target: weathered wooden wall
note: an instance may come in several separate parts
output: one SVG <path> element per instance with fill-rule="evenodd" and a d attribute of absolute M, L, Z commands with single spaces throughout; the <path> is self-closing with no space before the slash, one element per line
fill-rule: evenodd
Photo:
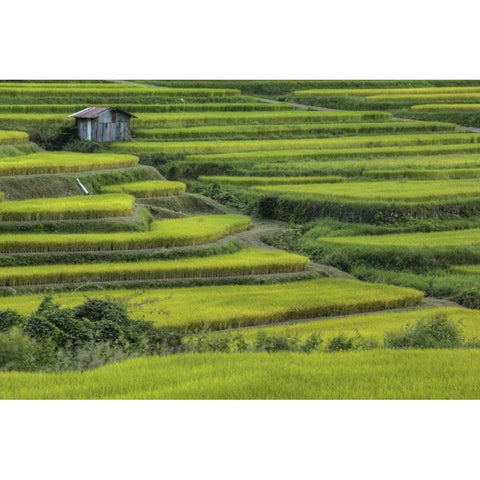
<path fill-rule="evenodd" d="M 80 139 L 84 140 L 101 142 L 120 141 L 126 141 L 130 140 L 130 117 L 122 112 L 108 111 L 99 115 L 98 118 L 92 119 L 77 119 L 78 132 Z"/>

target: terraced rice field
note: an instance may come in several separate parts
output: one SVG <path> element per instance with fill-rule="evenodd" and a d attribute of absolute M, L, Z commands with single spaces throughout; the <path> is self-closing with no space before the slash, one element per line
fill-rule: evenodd
<path fill-rule="evenodd" d="M 25 315 L 35 311 L 48 288 L 55 288 L 54 300 L 64 307 L 76 307 L 88 298 L 111 299 L 124 304 L 133 320 L 144 320 L 188 334 L 209 328 L 219 340 L 227 329 L 253 343 L 259 331 L 273 336 L 319 334 L 326 344 L 337 335 L 372 337 L 380 343 L 380 349 L 336 354 L 254 353 L 181 355 L 126 361 L 87 373 L 0 373 L 0 398 L 478 398 L 477 347 L 467 350 L 392 351 L 381 348 L 385 334 L 430 315 L 443 314 L 461 327 L 469 341 L 480 335 L 479 311 L 460 307 L 426 307 L 423 291 L 406 287 L 410 284 L 478 309 L 480 300 L 475 276 L 480 272 L 480 185 L 480 133 L 460 130 L 448 112 L 477 112 L 480 85 L 407 88 L 340 88 L 297 90 L 295 85 L 281 98 L 343 110 L 298 110 L 292 102 L 268 103 L 221 82 L 212 87 L 188 82 L 178 88 L 167 82 L 162 86 L 95 82 L 0 82 L 0 127 L 13 130 L 0 132 L 0 186 L 12 200 L 0 203 L 0 293 L 0 311 L 12 308 Z M 93 146 L 103 153 L 68 152 L 79 145 L 67 143 L 63 151 L 41 151 L 21 129 L 42 140 L 37 130 L 74 122 L 66 116 L 88 106 L 113 105 L 137 115 L 132 121 L 133 141 Z M 414 113 L 441 112 L 443 116 L 417 122 Z M 76 174 L 94 195 L 80 196 Z M 350 279 L 332 266 L 356 274 L 372 282 Z M 451 290 L 437 286 L 451 277 Z M 39 189 L 43 198 L 26 199 Z"/>
<path fill-rule="evenodd" d="M 45 234 L 0 234 L 0 252 L 6 253 L 25 252 L 63 252 L 143 249 L 195 245 L 214 241 L 233 233 L 248 229 L 251 224 L 249 218 L 241 215 L 208 215 L 152 222 L 150 232 L 124 232 L 89 234 L 88 233 L 70 234 L 51 233 Z"/>
<path fill-rule="evenodd" d="M 84 372 L 42 373 L 29 373 L 9 372 L 0 374 L 0 398 L 5 399 L 231 399 L 476 399 L 480 396 L 479 378 L 480 352 L 470 350 L 427 350 L 401 351 L 383 350 L 360 352 L 344 352 L 336 355 L 322 354 L 305 355 L 300 353 L 282 352 L 274 355 L 266 353 L 194 354 L 141 358 L 113 364 L 96 370 Z"/>
<path fill-rule="evenodd" d="M 47 265 L 28 267 L 10 267 L 0 268 L 0 285 L 11 286 L 59 283 L 98 282 L 132 280 L 205 277 L 217 277 L 239 275 L 249 275 L 296 272 L 303 271 L 306 267 L 309 261 L 307 257 L 280 251 L 248 248 L 232 254 L 217 255 L 205 257 L 197 257 L 173 260 L 125 262 L 71 265 Z"/>
<path fill-rule="evenodd" d="M 295 108 L 293 104 L 283 103 L 246 102 L 224 103 L 220 102 L 186 103 L 155 104 L 151 103 L 144 104 L 137 103 L 116 103 L 117 107 L 123 110 L 134 113 L 145 112 L 149 112 L 153 113 L 203 111 L 277 111 L 292 110 Z M 90 106 L 97 106 L 94 104 L 83 103 L 75 104 L 60 103 L 56 104 L 41 103 L 39 104 L 0 104 L 0 113 L 61 113 L 67 115 Z"/>
<path fill-rule="evenodd" d="M 46 173 L 60 173 L 123 168 L 136 166 L 139 160 L 137 156 L 131 155 L 125 155 L 110 153 L 102 153 L 88 154 L 73 152 L 41 152 L 28 155 L 14 156 L 0 159 L 0 175 L 24 175 Z"/>
<path fill-rule="evenodd" d="M 144 198 L 149 197 L 154 197 L 174 195 L 178 195 L 184 193 L 186 190 L 186 186 L 184 183 L 176 181 L 144 181 L 142 182 L 135 182 L 106 186 L 101 189 L 105 192 L 124 192 L 135 196 Z"/>
<path fill-rule="evenodd" d="M 86 196 L 76 196 L 61 198 L 46 198 L 4 202 L 0 203 L 0 221 L 37 221 L 51 219 L 63 220 L 64 219 L 85 219 L 100 218 L 116 216 L 126 216 L 132 213 L 135 203 L 135 198 L 127 194 L 106 194 L 99 196 L 92 195 Z"/>
<path fill-rule="evenodd" d="M 384 112 L 361 111 L 357 112 L 349 111 L 298 111 L 276 112 L 207 112 L 202 111 L 191 113 L 174 113 L 166 115 L 148 114 L 141 114 L 132 124 L 134 128 L 177 127 L 189 127 L 209 125 L 275 124 L 312 123 L 353 122 L 386 121 L 392 119 L 392 114 Z"/>
<path fill-rule="evenodd" d="M 317 176 L 279 177 L 247 176 L 199 176 L 198 180 L 205 182 L 223 183 L 228 184 L 244 186 L 264 185 L 307 184 L 312 183 L 316 184 L 323 183 L 338 183 L 343 182 L 346 178 L 339 176 Z"/>
<path fill-rule="evenodd" d="M 431 307 L 401 311 L 393 311 L 351 315 L 277 325 L 273 326 L 254 327 L 237 331 L 248 341 L 254 341 L 259 332 L 270 335 L 297 335 L 301 338 L 305 338 L 311 335 L 320 335 L 326 345 L 332 337 L 342 334 L 351 337 L 362 336 L 366 338 L 372 338 L 382 343 L 387 333 L 400 329 L 408 324 L 413 325 L 418 321 L 430 317 L 444 314 L 455 322 L 461 322 L 466 338 L 474 338 L 480 336 L 480 311 L 457 307 Z"/>
<path fill-rule="evenodd" d="M 161 128 L 139 129 L 135 130 L 135 135 L 144 139 L 165 140 L 204 139 L 267 138 L 276 137 L 280 138 L 326 136 L 331 135 L 363 135 L 367 134 L 423 132 L 428 131 L 434 132 L 439 131 L 452 131 L 456 129 L 456 125 L 443 122 L 391 122 L 344 123 L 321 124 L 265 125 L 245 125 L 211 126 L 180 128 Z"/>
<path fill-rule="evenodd" d="M 468 169 L 472 167 L 480 167 L 480 156 L 475 154 L 465 154 L 461 155 L 447 155 L 400 157 L 395 157 L 375 158 L 363 160 L 328 160 L 320 161 L 264 163 L 259 163 L 252 166 L 253 171 L 291 172 L 299 175 L 304 172 L 310 175 L 315 175 L 316 173 L 348 175 L 353 177 L 360 176 L 368 172 L 373 171 L 382 170 L 390 172 L 394 172 L 398 170 L 418 170 L 422 169 L 430 171 L 443 169 L 448 170 L 459 169 Z"/>
<path fill-rule="evenodd" d="M 422 293 L 413 289 L 350 280 L 326 278 L 322 279 L 265 285 L 241 285 L 213 286 L 167 289 L 135 290 L 89 291 L 56 295 L 56 299 L 66 306 L 73 306 L 81 303 L 85 296 L 93 298 L 108 298 L 122 300 L 130 310 L 133 318 L 148 318 L 157 325 L 193 330 L 207 324 L 214 329 L 220 329 L 279 322 L 293 319 L 337 315 L 389 308 L 417 305 L 423 297 Z M 0 299 L 0 308 L 13 308 L 24 313 L 32 312 L 38 305 L 41 298 L 37 295 L 18 296 Z"/>
<path fill-rule="evenodd" d="M 480 186 L 476 179 L 466 179 L 464 180 L 439 180 L 411 181 L 345 182 L 332 185 L 326 184 L 279 185 L 273 186 L 268 185 L 251 187 L 255 190 L 267 193 L 272 193 L 296 197 L 313 198 L 332 198 L 375 201 L 375 200 L 390 201 L 400 200 L 405 201 L 440 200 L 459 197 L 476 197 L 480 195 Z"/>
<path fill-rule="evenodd" d="M 29 139 L 28 134 L 24 132 L 10 131 L 0 131 L 0 145 L 13 145 L 21 143 L 26 143 Z"/>
<path fill-rule="evenodd" d="M 446 248 L 452 248 L 468 246 L 475 246 L 480 244 L 480 229 L 476 228 L 471 229 L 435 232 L 422 232 L 380 235 L 372 235 L 336 237 L 324 237 L 319 239 L 320 243 L 328 244 L 369 247 L 370 248 L 381 248 L 385 247 L 425 249 Z"/>
<path fill-rule="evenodd" d="M 480 134 L 472 133 L 439 133 L 399 135 L 349 136 L 344 137 L 313 139 L 271 140 L 208 141 L 196 142 L 191 141 L 165 142 L 145 142 L 113 143 L 111 148 L 117 152 L 130 153 L 134 152 L 139 154 L 144 153 L 184 154 L 205 153 L 224 153 L 235 152 L 234 155 L 240 155 L 236 152 L 252 152 L 300 149 L 305 150 L 322 149 L 324 156 L 328 156 L 328 150 L 339 149 L 408 146 L 467 144 L 476 144 L 480 139 Z"/>

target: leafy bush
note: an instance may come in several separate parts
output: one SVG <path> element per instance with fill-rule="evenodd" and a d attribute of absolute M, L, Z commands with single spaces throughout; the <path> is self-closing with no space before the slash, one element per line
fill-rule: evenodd
<path fill-rule="evenodd" d="M 439 314 L 419 321 L 414 325 L 407 325 L 402 329 L 398 331 L 392 331 L 386 335 L 384 343 L 386 348 L 453 348 L 461 346 L 463 342 L 463 334 L 458 324 L 454 322 L 445 314 Z"/>
<path fill-rule="evenodd" d="M 15 327 L 6 332 L 0 332 L 0 370 L 16 370 L 21 371 L 34 369 L 35 365 L 34 359 L 35 353 L 35 346 L 33 340 L 18 327 Z"/>
<path fill-rule="evenodd" d="M 0 310 L 0 332 L 7 330 L 15 326 L 21 325 L 23 321 L 23 317 L 16 311 L 12 309 L 8 309 L 4 310 Z"/>

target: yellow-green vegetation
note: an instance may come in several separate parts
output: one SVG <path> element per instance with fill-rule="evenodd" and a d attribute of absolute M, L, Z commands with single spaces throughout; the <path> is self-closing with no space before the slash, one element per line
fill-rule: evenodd
<path fill-rule="evenodd" d="M 480 185 L 476 179 L 465 179 L 461 180 L 432 180 L 400 181 L 356 182 L 347 182 L 336 184 L 314 184 L 292 185 L 262 186 L 254 186 L 253 189 L 263 192 L 282 194 L 296 197 L 315 198 L 333 197 L 338 198 L 368 201 L 372 200 L 393 201 L 397 200 L 410 201 L 453 198 L 458 197 L 476 197 L 480 195 Z"/>
<path fill-rule="evenodd" d="M 381 178 L 385 179 L 394 178 L 414 178 L 418 179 L 449 178 L 455 179 L 456 178 L 474 178 L 480 176 L 480 168 L 462 168 L 448 169 L 444 168 L 438 169 L 426 169 L 411 168 L 407 169 L 383 170 L 367 170 L 363 172 L 363 175 L 370 178 Z"/>
<path fill-rule="evenodd" d="M 435 93 L 431 94 L 416 95 L 414 94 L 408 95 L 389 94 L 368 96 L 367 100 L 374 102 L 395 103 L 417 103 L 421 102 L 430 103 L 435 102 L 439 103 L 458 102 L 474 102 L 480 100 L 480 93 L 454 93 L 448 94 Z"/>
<path fill-rule="evenodd" d="M 292 104 L 284 103 L 273 104 L 261 102 L 238 102 L 234 103 L 214 102 L 204 102 L 200 103 L 177 103 L 155 104 L 116 103 L 115 106 L 123 110 L 134 113 L 145 112 L 171 112 L 194 111 L 275 111 L 292 110 L 296 107 Z M 4 113 L 8 112 L 17 113 L 63 113 L 66 115 L 83 109 L 90 106 L 96 106 L 98 105 L 87 102 L 79 104 L 53 104 L 49 103 L 39 104 L 0 104 L 0 112 Z"/>
<path fill-rule="evenodd" d="M 181 258 L 173 260 L 124 262 L 87 264 L 46 265 L 22 267 L 10 267 L 0 268 L 0 285 L 8 286 L 95 281 L 112 281 L 204 277 L 217 277 L 237 275 L 248 275 L 282 273 L 303 271 L 309 263 L 309 259 L 303 256 L 276 250 L 268 250 L 249 248 L 234 253 L 204 257 Z"/>
<path fill-rule="evenodd" d="M 137 95 L 159 97 L 169 96 L 190 97 L 221 97 L 236 96 L 240 95 L 240 91 L 235 89 L 195 88 L 153 88 L 128 85 L 91 86 L 85 85 L 74 87 L 66 88 L 52 84 L 52 85 L 29 87 L 7 86 L 0 89 L 0 95 L 7 95 L 13 99 L 18 96 L 45 97 L 72 97 L 79 95 L 104 96 L 113 97 L 126 98 Z"/>
<path fill-rule="evenodd" d="M 276 112 L 205 112 L 174 113 L 162 115 L 145 113 L 139 115 L 139 118 L 133 120 L 132 125 L 137 128 L 168 127 L 183 127 L 205 125 L 220 125 L 253 124 L 272 123 L 276 124 L 283 123 L 310 123 L 353 122 L 387 120 L 392 119 L 392 114 L 385 112 L 361 111 L 298 111 Z"/>
<path fill-rule="evenodd" d="M 450 94 L 473 93 L 477 92 L 480 93 L 480 87 L 476 86 L 470 86 L 466 87 L 433 87 L 419 88 L 415 87 L 411 88 L 386 88 L 340 89 L 313 89 L 299 90 L 292 93 L 296 96 L 313 97 L 358 96 L 369 97 L 376 95 L 409 95 Z"/>
<path fill-rule="evenodd" d="M 319 242 L 328 244 L 372 247 L 376 248 L 387 247 L 432 249 L 437 248 L 469 246 L 474 246 L 480 244 L 480 229 L 476 228 L 470 229 L 433 232 L 424 232 L 393 234 L 377 235 L 363 235 L 339 237 L 323 237 L 319 238 Z"/>
<path fill-rule="evenodd" d="M 199 176 L 198 180 L 205 182 L 224 183 L 243 186 L 266 185 L 298 184 L 319 183 L 336 183 L 343 182 L 346 178 L 339 176 L 297 176 L 299 177 L 292 176 L 288 177 L 240 176 Z"/>
<path fill-rule="evenodd" d="M 456 104 L 452 103 L 445 104 L 439 103 L 429 104 L 414 105 L 410 107 L 411 110 L 416 111 L 434 112 L 439 111 L 446 111 L 450 112 L 453 111 L 476 112 L 480 111 L 480 103 L 475 103 L 471 104 L 463 103 Z"/>
<path fill-rule="evenodd" d="M 124 192 L 141 198 L 163 196 L 178 195 L 184 193 L 186 190 L 186 186 L 184 183 L 177 181 L 169 181 L 154 180 L 150 181 L 144 181 L 113 185 L 102 187 L 102 191 L 107 192 Z"/>
<path fill-rule="evenodd" d="M 357 123 L 309 124 L 259 125 L 239 125 L 207 126 L 180 128 L 161 128 L 135 129 L 135 136 L 148 139 L 169 140 L 229 138 L 229 139 L 242 138 L 275 138 L 304 137 L 320 135 L 359 135 L 373 133 L 377 134 L 384 133 L 430 132 L 441 131 L 451 131 L 456 129 L 456 124 L 441 122 L 423 122 L 392 121 L 388 122 L 367 122 Z"/>
<path fill-rule="evenodd" d="M 337 315 L 389 308 L 417 305 L 423 297 L 423 293 L 414 289 L 342 279 L 323 278 L 319 279 L 264 285 L 242 285 L 208 286 L 168 289 L 93 291 L 59 294 L 54 297 L 64 306 L 74 306 L 82 302 L 85 296 L 93 298 L 109 298 L 123 301 L 134 319 L 147 319 L 154 322 L 158 326 L 168 326 L 190 331 L 207 324 L 214 329 L 230 328 L 271 323 L 304 318 Z M 13 308 L 22 313 L 29 313 L 39 306 L 41 298 L 38 294 L 0 298 L 0 308 Z"/>
<path fill-rule="evenodd" d="M 0 159 L 0 175 L 22 175 L 48 173 L 74 172 L 81 171 L 111 169 L 133 167 L 137 165 L 139 160 L 137 156 L 112 153 L 94 153 L 90 154 L 73 152 L 42 152 L 26 155 L 3 158 Z"/>
<path fill-rule="evenodd" d="M 480 141 L 480 134 L 463 132 L 464 133 L 452 133 L 414 134 L 355 136 L 315 139 L 264 140 L 203 141 L 135 142 L 120 142 L 112 144 L 112 150 L 120 152 L 152 153 L 159 152 L 167 154 L 243 152 L 254 151 L 292 149 L 326 149 L 357 148 L 361 147 L 368 148 L 376 147 L 449 144 L 474 144 Z"/>
<path fill-rule="evenodd" d="M 73 123 L 74 119 L 64 114 L 46 113 L 0 113 L 0 124 L 7 123 L 12 123 L 25 125 L 27 127 L 33 125 L 44 125 L 46 126 L 55 123 Z M 0 90 L 0 96 L 2 93 L 1 88 Z"/>
<path fill-rule="evenodd" d="M 239 215 L 207 215 L 184 218 L 163 220 L 152 222 L 151 231 L 143 232 L 131 232 L 68 234 L 47 233 L 43 234 L 0 234 L 0 252 L 42 252 L 124 250 L 194 245 L 214 241 L 233 233 L 249 229 L 251 224 L 249 217 Z"/>
<path fill-rule="evenodd" d="M 107 194 L 98 196 L 93 195 L 83 196 L 75 196 L 56 198 L 38 198 L 26 200 L 14 201 L 9 201 L 0 203 L 0 221 L 35 221 L 51 219 L 63 220 L 66 219 L 87 219 L 120 216 L 126 216 L 131 214 L 135 204 L 135 198 L 127 194 Z"/>
<path fill-rule="evenodd" d="M 253 166 L 262 162 L 285 162 L 301 160 L 305 161 L 312 160 L 329 160 L 336 159 L 340 160 L 352 158 L 363 159 L 373 157 L 400 156 L 442 155 L 469 153 L 480 153 L 480 144 L 453 144 L 403 146 L 383 147 L 348 148 L 302 149 L 292 149 L 264 151 L 246 151 L 229 153 L 207 154 L 198 154 L 186 156 L 187 161 L 194 163 L 223 164 L 235 163 L 237 165 L 244 165 Z M 142 142 L 143 147 L 148 150 L 148 145 L 157 145 L 157 142 Z M 150 148 L 151 152 L 155 150 L 154 146 Z"/>
<path fill-rule="evenodd" d="M 26 143 L 29 141 L 29 137 L 27 133 L 23 132 L 15 131 L 6 131 L 0 130 L 0 145 L 12 145 L 22 143 Z"/>
<path fill-rule="evenodd" d="M 459 176 L 461 170 L 466 170 L 470 167 L 480 167 L 480 156 L 475 154 L 465 154 L 463 155 L 440 155 L 385 158 L 378 158 L 362 160 L 306 161 L 289 162 L 267 163 L 269 162 L 252 164 L 252 169 L 256 171 L 267 172 L 271 171 L 277 173 L 288 172 L 292 175 L 313 174 L 339 174 L 349 176 L 367 175 L 372 171 L 385 171 L 392 172 L 392 176 L 396 170 L 411 171 L 413 175 L 416 170 L 434 171 L 447 170 L 459 170 Z"/>
<path fill-rule="evenodd" d="M 39 373 L 0 372 L 0 398 L 5 399 L 478 399 L 480 395 L 480 350 L 437 350 L 378 350 L 358 352 L 322 353 L 307 355 L 300 353 L 240 353 L 192 354 L 134 359 L 109 365 L 96 370 L 83 372 Z"/>
<path fill-rule="evenodd" d="M 366 338 L 373 338 L 382 344 L 386 334 L 400 329 L 408 324 L 413 325 L 420 320 L 442 314 L 446 315 L 452 320 L 459 323 L 467 340 L 480 336 L 480 311 L 457 307 L 433 307 L 429 308 L 420 308 L 403 311 L 388 311 L 329 318 L 318 320 L 298 322 L 287 324 L 263 327 L 254 327 L 239 331 L 248 342 L 255 339 L 259 331 L 269 334 L 280 334 L 298 335 L 301 339 L 313 334 L 320 335 L 325 343 L 335 336 L 342 334 L 351 337 L 359 335 Z"/>
<path fill-rule="evenodd" d="M 456 266 L 452 266 L 450 270 L 454 273 L 467 274 L 476 274 L 474 275 L 480 274 L 480 265 L 460 265 Z"/>

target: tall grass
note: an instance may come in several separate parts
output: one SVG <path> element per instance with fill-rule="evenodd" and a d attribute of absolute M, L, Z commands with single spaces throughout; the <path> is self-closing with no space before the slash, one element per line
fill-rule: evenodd
<path fill-rule="evenodd" d="M 186 186 L 184 183 L 176 181 L 170 181 L 152 180 L 150 181 L 145 181 L 128 183 L 113 185 L 102 187 L 102 191 L 107 192 L 124 192 L 141 198 L 164 196 L 183 194 L 186 190 Z"/>
<path fill-rule="evenodd" d="M 58 198 L 38 198 L 26 200 L 10 201 L 0 203 L 0 221 L 37 221 L 55 219 L 55 220 L 86 219 L 100 218 L 118 216 L 127 216 L 132 213 L 135 203 L 135 197 L 125 194 L 106 194 L 98 196 L 93 195 L 85 196 L 74 196 Z"/>
<path fill-rule="evenodd" d="M 455 86 L 453 87 L 438 87 L 416 88 L 371 88 L 349 89 L 351 88 L 339 89 L 330 88 L 326 89 L 320 89 L 298 90 L 293 92 L 293 95 L 300 97 L 305 97 L 350 96 L 359 96 L 368 97 L 380 95 L 396 95 L 400 96 L 409 95 L 423 95 L 452 94 L 471 93 L 480 92 L 480 86 Z"/>
<path fill-rule="evenodd" d="M 137 128 L 172 127 L 185 127 L 207 125 L 276 124 L 285 123 L 289 124 L 298 123 L 322 123 L 345 122 L 387 121 L 392 119 L 392 114 L 385 112 L 363 111 L 297 111 L 275 112 L 210 112 L 172 113 L 163 115 L 144 113 L 132 121 L 132 125 Z"/>
<path fill-rule="evenodd" d="M 22 143 L 26 143 L 29 141 L 29 137 L 27 133 L 23 132 L 13 131 L 4 131 L 0 130 L 0 145 L 13 145 Z"/>
<path fill-rule="evenodd" d="M 168 154 L 224 153 L 241 152 L 271 151 L 297 149 L 303 150 L 310 149 L 320 149 L 327 157 L 329 149 L 335 149 L 407 146 L 419 146 L 453 144 L 477 144 L 480 139 L 480 134 L 472 133 L 439 133 L 421 134 L 410 134 L 363 136 L 352 136 L 317 139 L 264 140 L 210 141 L 194 142 L 196 141 L 174 142 L 121 142 L 112 144 L 112 149 L 117 152 L 136 153 L 156 152 Z"/>
<path fill-rule="evenodd" d="M 460 322 L 467 338 L 474 338 L 480 335 L 480 311 L 459 307 L 431 307 L 427 308 L 419 308 L 402 311 L 389 311 L 360 314 L 310 321 L 297 322 L 270 326 L 255 327 L 239 331 L 247 341 L 254 340 L 259 331 L 269 335 L 274 334 L 283 334 L 298 335 L 301 339 L 313 334 L 321 335 L 325 342 L 340 334 L 352 337 L 359 335 L 366 338 L 373 338 L 382 344 L 386 334 L 390 331 L 400 329 L 407 324 L 412 325 L 422 319 L 442 314 L 446 315 L 455 322 Z"/>
<path fill-rule="evenodd" d="M 309 261 L 306 257 L 276 250 L 264 250 L 252 248 L 247 248 L 234 253 L 204 257 L 196 257 L 171 260 L 84 264 L 62 264 L 37 266 L 0 268 L 0 285 L 5 286 L 31 285 L 57 283 L 90 282 L 179 278 L 204 277 L 215 277 L 296 272 L 304 270 Z"/>
<path fill-rule="evenodd" d="M 253 189 L 266 193 L 284 194 L 295 197 L 318 198 L 330 197 L 328 198 L 359 199 L 365 201 L 375 200 L 390 201 L 401 200 L 406 201 L 433 200 L 440 200 L 459 197 L 473 197 L 480 196 L 480 185 L 476 179 L 466 179 L 462 180 L 419 180 L 410 182 L 398 181 L 352 182 L 348 182 L 333 184 L 322 184 L 278 185 L 254 186 Z"/>
<path fill-rule="evenodd" d="M 269 125 L 245 125 L 211 126 L 180 128 L 161 128 L 139 129 L 135 130 L 135 136 L 147 139 L 169 140 L 200 139 L 222 139 L 227 138 L 231 139 L 242 138 L 285 138 L 321 135 L 344 135 L 348 134 L 359 135 L 373 133 L 398 133 L 419 132 L 452 131 L 456 129 L 456 125 L 450 123 L 434 122 L 411 122 L 403 121 L 395 122 L 348 123 L 324 124 L 301 124 Z"/>
<path fill-rule="evenodd" d="M 194 330 L 207 324 L 214 329 L 219 329 L 280 322 L 295 319 L 336 315 L 415 305 L 419 303 L 423 297 L 423 293 L 417 290 L 345 279 L 322 278 L 320 279 L 262 285 L 233 285 L 178 288 L 170 289 L 91 291 L 72 293 L 63 293 L 55 296 L 55 300 L 67 306 L 73 306 L 81 303 L 85 296 L 96 298 L 110 298 L 123 301 L 131 313 L 133 319 L 143 318 L 153 321 L 156 325 L 178 328 L 189 331 Z M 13 308 L 24 314 L 33 311 L 40 303 L 40 295 L 28 295 L 4 298 L 0 297 L 0 308 Z"/>
<path fill-rule="evenodd" d="M 480 353 L 477 349 L 455 350 L 378 350 L 359 352 L 320 353 L 308 355 L 293 352 L 265 353 L 242 353 L 192 354 L 132 359 L 85 372 L 39 373 L 9 372 L 0 373 L 0 398 L 7 399 L 234 399 L 455 399 L 478 399 L 480 395 Z"/>
<path fill-rule="evenodd" d="M 251 111 L 278 111 L 295 110 L 295 105 L 287 103 L 241 102 L 230 103 L 216 102 L 204 102 L 202 103 L 173 103 L 167 104 L 115 103 L 116 107 L 133 113 L 146 112 L 156 113 L 203 111 L 201 112 L 214 111 L 223 111 L 227 112 L 234 111 L 244 112 Z M 90 106 L 96 106 L 98 105 L 87 102 L 78 104 L 51 104 L 47 103 L 37 104 L 0 104 L 0 113 L 57 113 L 70 114 Z"/>
<path fill-rule="evenodd" d="M 136 166 L 139 160 L 137 156 L 112 153 L 99 153 L 89 154 L 73 152 L 42 152 L 28 155 L 14 156 L 0 159 L 0 176 L 13 175 L 25 175 L 34 174 L 53 173 L 76 172 L 94 170 L 101 170 L 123 168 Z"/>
<path fill-rule="evenodd" d="M 0 234 L 0 252 L 8 253 L 23 252 L 75 252 L 123 250 L 155 248 L 192 245 L 205 243 L 217 240 L 231 234 L 248 229 L 251 225 L 248 217 L 237 215 L 208 215 L 152 222 L 151 232 L 125 232 L 85 234 L 58 234 L 54 233 L 36 234 Z"/>
<path fill-rule="evenodd" d="M 223 164 L 244 165 L 250 166 L 262 162 L 283 162 L 303 160 L 363 159 L 391 156 L 408 156 L 443 155 L 473 153 L 480 153 L 480 144 L 458 144 L 454 143 L 442 145 L 427 145 L 380 147 L 352 148 L 332 148 L 269 150 L 257 151 L 244 151 L 229 153 L 207 154 L 195 154 L 187 155 L 186 161 L 195 164 L 203 163 L 217 165 Z M 131 148 L 139 152 L 143 149 L 161 151 L 159 144 L 152 142 L 141 143 L 139 148 Z"/>
<path fill-rule="evenodd" d="M 444 112 L 442 111 L 449 112 L 476 112 L 480 111 L 480 103 L 475 103 L 469 104 L 463 103 L 455 104 L 445 103 L 447 104 L 439 103 L 435 103 L 433 104 L 428 104 L 414 105 L 410 107 L 412 111 L 425 112 L 437 112 L 435 111 Z"/>
<path fill-rule="evenodd" d="M 250 176 L 201 176 L 197 179 L 203 182 L 223 183 L 243 186 L 266 185 L 300 184 L 319 183 L 336 183 L 343 182 L 346 178 L 339 176 L 320 176 L 276 177 Z"/>

